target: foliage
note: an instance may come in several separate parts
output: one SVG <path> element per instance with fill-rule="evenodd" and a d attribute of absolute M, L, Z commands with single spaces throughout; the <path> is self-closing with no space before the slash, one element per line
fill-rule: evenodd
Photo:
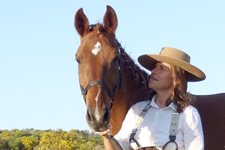
<path fill-rule="evenodd" d="M 10 131 L 8 130 L 0 130 L 0 149 L 3 150 L 103 150 L 104 148 L 103 139 L 99 135 L 94 133 L 90 133 L 89 131 L 70 130 L 69 132 L 61 130 L 61 129 L 54 131 L 56 130 L 37 130 L 31 129 L 19 130 L 15 129 Z"/>

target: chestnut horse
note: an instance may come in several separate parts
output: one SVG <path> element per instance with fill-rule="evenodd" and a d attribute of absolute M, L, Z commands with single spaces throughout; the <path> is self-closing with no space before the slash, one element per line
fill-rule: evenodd
<path fill-rule="evenodd" d="M 116 39 L 115 36 L 115 31 L 117 27 L 117 19 L 115 11 L 109 6 L 107 6 L 107 10 L 105 14 L 103 24 L 90 25 L 87 18 L 83 12 L 82 8 L 78 10 L 75 16 L 75 27 L 80 36 L 81 42 L 76 54 L 76 59 L 79 65 L 78 69 L 80 86 L 87 108 L 86 120 L 89 126 L 93 131 L 97 132 L 107 130 L 109 123 L 112 127 L 112 134 L 115 135 L 119 130 L 126 114 L 129 108 L 134 104 L 140 101 L 151 99 L 155 92 L 151 89 L 148 88 L 148 74 L 137 66 L 134 62 L 124 50 Z M 202 96 L 196 96 L 197 99 L 192 104 L 197 108 L 201 116 L 205 138 L 205 150 L 220 150 L 225 149 L 225 93 L 221 94 Z"/>

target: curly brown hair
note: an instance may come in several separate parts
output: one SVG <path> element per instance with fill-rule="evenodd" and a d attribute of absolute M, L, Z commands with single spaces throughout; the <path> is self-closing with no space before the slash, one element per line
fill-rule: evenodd
<path fill-rule="evenodd" d="M 190 105 L 192 101 L 193 97 L 187 91 L 187 80 L 186 71 L 180 68 L 170 64 L 170 67 L 172 75 L 173 83 L 173 87 L 174 89 L 172 94 L 171 95 L 171 100 L 166 102 L 170 103 L 172 99 L 173 101 L 177 107 L 177 112 L 179 113 L 183 112 L 184 108 Z"/>

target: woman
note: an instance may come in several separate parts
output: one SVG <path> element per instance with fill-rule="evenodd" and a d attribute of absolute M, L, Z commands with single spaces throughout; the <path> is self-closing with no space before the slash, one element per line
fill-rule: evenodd
<path fill-rule="evenodd" d="M 201 120 L 198 112 L 191 104 L 192 97 L 186 92 L 187 88 L 187 81 L 200 81 L 205 79 L 205 75 L 201 70 L 190 64 L 190 57 L 184 52 L 174 48 L 167 47 L 162 49 L 159 55 L 143 55 L 138 58 L 140 64 L 151 72 L 149 83 L 149 88 L 155 89 L 156 94 L 151 100 L 140 102 L 132 106 L 128 112 L 122 125 L 122 128 L 114 138 L 107 136 L 111 129 L 100 133 L 104 138 L 105 146 L 107 150 L 124 149 L 124 150 L 133 149 L 144 149 L 155 150 L 159 149 L 170 150 L 204 150 L 204 141 Z"/>

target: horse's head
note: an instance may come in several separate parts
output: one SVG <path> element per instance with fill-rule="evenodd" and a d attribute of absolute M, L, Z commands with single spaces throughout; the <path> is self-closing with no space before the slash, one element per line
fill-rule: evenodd
<path fill-rule="evenodd" d="M 117 18 L 114 10 L 109 6 L 107 6 L 107 10 L 104 17 L 104 25 L 100 24 L 93 25 L 89 25 L 88 19 L 83 12 L 82 8 L 78 10 L 75 16 L 75 27 L 80 36 L 81 40 L 81 44 L 79 47 L 75 56 L 77 61 L 79 65 L 79 80 L 82 92 L 85 102 L 87 106 L 87 112 L 86 117 L 88 124 L 93 131 L 102 131 L 107 130 L 110 119 L 110 109 L 112 106 L 114 96 L 119 86 L 121 78 L 119 62 L 120 58 L 120 53 L 118 49 L 118 45 L 115 36 L 115 31 L 117 27 Z"/>

